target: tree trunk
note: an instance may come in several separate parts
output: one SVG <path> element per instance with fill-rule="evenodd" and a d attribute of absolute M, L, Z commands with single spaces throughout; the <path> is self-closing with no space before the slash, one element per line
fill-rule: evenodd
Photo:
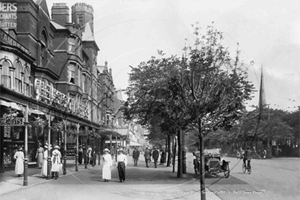
<path fill-rule="evenodd" d="M 182 130 L 181 132 L 182 142 L 182 149 L 181 147 L 182 151 L 182 173 L 184 174 L 188 173 L 186 171 L 186 156 L 187 152 L 185 144 L 185 134 Z"/>
<path fill-rule="evenodd" d="M 200 153 L 200 160 L 201 158 L 200 167 L 201 165 L 200 170 L 200 188 L 201 200 L 206 200 L 205 185 L 205 178 L 204 157 L 204 142 L 202 129 L 201 120 L 199 117 L 198 122 L 199 133 L 199 137 L 200 143 L 199 141 L 200 147 L 199 145 Z"/>
<path fill-rule="evenodd" d="M 167 150 L 168 154 L 167 163 L 167 167 L 170 167 L 171 155 L 171 137 L 169 134 L 167 139 L 168 141 L 168 145 L 167 143 L 168 147 L 167 145 L 168 149 Z"/>
<path fill-rule="evenodd" d="M 172 158 L 173 170 L 174 173 L 175 171 L 175 166 L 176 152 L 176 147 L 177 149 L 176 144 L 176 138 L 174 135 L 173 144 L 173 152 L 172 156 L 173 160 Z"/>
<path fill-rule="evenodd" d="M 180 130 L 182 129 L 178 130 L 178 161 L 177 176 L 178 178 L 182 178 L 183 177 L 182 164 L 183 164 L 182 161 L 182 130 Z"/>

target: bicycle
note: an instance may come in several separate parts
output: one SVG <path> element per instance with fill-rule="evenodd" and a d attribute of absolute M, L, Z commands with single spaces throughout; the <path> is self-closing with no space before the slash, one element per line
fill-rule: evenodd
<path fill-rule="evenodd" d="M 251 167 L 250 162 L 248 159 L 246 163 L 245 161 L 242 166 L 243 172 L 244 173 L 246 173 L 247 170 L 250 175 L 251 173 Z"/>

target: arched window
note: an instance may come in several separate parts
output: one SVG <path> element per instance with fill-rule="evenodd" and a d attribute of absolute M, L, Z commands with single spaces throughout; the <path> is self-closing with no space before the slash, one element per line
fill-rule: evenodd
<path fill-rule="evenodd" d="M 24 84 L 23 91 L 24 89 L 23 93 L 27 96 L 30 96 L 31 92 L 31 84 L 30 80 L 31 82 L 30 78 L 31 80 L 30 74 L 30 70 L 28 66 L 26 66 L 24 70 Z"/>
<path fill-rule="evenodd" d="M 23 73 L 22 66 L 20 62 L 16 62 L 15 65 L 15 70 L 14 72 L 15 76 L 14 74 L 15 80 L 15 91 L 20 92 L 21 94 L 22 90 L 22 79 Z"/>
<path fill-rule="evenodd" d="M 4 87 L 11 88 L 11 82 L 10 67 L 10 63 L 7 61 L 3 61 L 2 66 L 1 82 L 1 83 Z"/>
<path fill-rule="evenodd" d="M 47 39 L 47 35 L 45 30 L 43 30 L 41 34 L 41 56 L 40 54 L 41 58 L 41 61 L 47 58 L 46 51 L 46 50 L 48 46 L 47 41 L 48 43 Z"/>

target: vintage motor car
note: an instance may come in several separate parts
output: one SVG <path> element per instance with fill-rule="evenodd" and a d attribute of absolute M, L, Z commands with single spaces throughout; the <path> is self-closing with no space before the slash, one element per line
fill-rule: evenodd
<path fill-rule="evenodd" d="M 205 169 L 205 173 L 212 174 L 216 175 L 216 174 L 220 173 L 224 173 L 224 175 L 227 179 L 229 177 L 230 173 L 229 161 L 225 161 L 224 159 L 221 159 L 221 154 L 220 149 L 204 149 L 204 157 Z M 196 151 L 195 153 L 194 151 L 194 157 L 195 155 L 196 159 L 194 159 L 194 169 L 196 174 L 199 173 L 200 173 L 200 151 Z"/>

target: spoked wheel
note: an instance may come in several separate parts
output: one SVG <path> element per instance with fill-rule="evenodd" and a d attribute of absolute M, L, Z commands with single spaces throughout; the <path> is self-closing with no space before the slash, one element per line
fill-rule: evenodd
<path fill-rule="evenodd" d="M 242 166 L 243 173 L 245 173 L 246 172 L 246 168 L 244 162 Z"/>
<path fill-rule="evenodd" d="M 227 167 L 225 169 L 224 174 L 225 178 L 228 178 L 230 174 L 230 169 L 228 164 Z"/>

